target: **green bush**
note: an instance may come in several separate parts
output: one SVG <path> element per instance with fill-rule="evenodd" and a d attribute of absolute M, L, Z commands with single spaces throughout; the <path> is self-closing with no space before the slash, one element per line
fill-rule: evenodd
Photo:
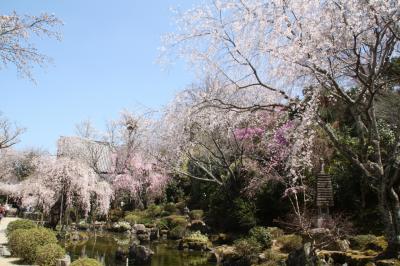
<path fill-rule="evenodd" d="M 174 239 L 180 239 L 184 237 L 186 230 L 186 228 L 182 226 L 179 226 L 179 225 L 173 228 L 173 229 L 169 231 L 169 238 Z"/>
<path fill-rule="evenodd" d="M 94 259 L 88 258 L 82 258 L 72 262 L 70 265 L 71 266 L 102 266 L 102 264 L 98 261 Z"/>
<path fill-rule="evenodd" d="M 25 262 L 30 263 L 34 263 L 36 259 L 36 251 L 38 247 L 48 244 L 57 244 L 57 240 L 56 236 L 54 232 L 48 229 L 41 227 L 26 229 L 18 229 L 12 232 L 9 236 L 9 245 L 12 255 L 22 258 Z"/>
<path fill-rule="evenodd" d="M 177 208 L 175 204 L 173 203 L 167 203 L 166 205 L 165 203 L 164 210 L 164 211 L 169 212 L 171 214 L 173 214 L 177 212 Z"/>
<path fill-rule="evenodd" d="M 239 239 L 234 242 L 234 246 L 236 253 L 238 257 L 236 262 L 240 265 L 251 265 L 256 262 L 257 262 L 258 256 L 262 249 L 262 248 L 259 242 L 252 238 L 246 238 L 242 239 Z"/>
<path fill-rule="evenodd" d="M 191 219 L 196 220 L 200 220 L 202 219 L 204 215 L 204 211 L 199 209 L 200 210 L 194 210 L 190 211 L 189 215 Z"/>
<path fill-rule="evenodd" d="M 169 229 L 168 225 L 168 221 L 167 223 L 166 219 L 158 219 L 160 220 L 156 220 L 155 223 L 156 227 L 162 230 L 165 229 Z"/>
<path fill-rule="evenodd" d="M 138 221 L 142 218 L 137 215 L 133 214 L 129 214 L 124 217 L 124 221 L 130 223 L 128 224 L 133 225 L 137 223 L 138 223 Z"/>
<path fill-rule="evenodd" d="M 388 244 L 384 237 L 382 236 L 378 237 L 374 235 L 356 235 L 358 236 L 351 237 L 350 240 L 351 247 L 352 249 L 365 251 L 366 250 L 383 251 L 387 249 Z"/>
<path fill-rule="evenodd" d="M 233 212 L 234 210 L 233 215 L 237 222 L 240 227 L 244 229 L 249 229 L 255 226 L 257 222 L 256 216 L 255 215 L 256 211 L 256 207 L 254 203 L 254 202 L 247 201 L 241 198 L 238 198 L 234 200 L 233 205 L 234 205 Z"/>
<path fill-rule="evenodd" d="M 173 228 L 179 226 L 186 227 L 188 223 L 185 217 L 186 216 L 175 215 L 172 215 L 168 216 L 161 219 L 164 220 L 168 227 L 169 228 Z"/>
<path fill-rule="evenodd" d="M 48 244 L 41 246 L 39 246 L 36 250 L 36 264 L 40 266 L 56 266 L 57 261 L 58 259 L 62 259 L 65 255 L 65 251 L 60 245 L 56 244 L 52 243 L 54 244 Z"/>
<path fill-rule="evenodd" d="M 126 212 L 125 217 L 123 220 L 130 223 L 132 225 L 133 225 L 135 221 L 138 224 L 145 224 L 145 225 L 153 222 L 154 217 L 152 217 L 149 210 L 145 210 L 147 211 L 138 211 Z"/>
<path fill-rule="evenodd" d="M 186 206 L 187 205 L 186 202 L 182 201 L 178 202 L 175 204 L 176 208 L 180 211 L 179 212 L 183 214 L 184 210 L 184 209 Z"/>
<path fill-rule="evenodd" d="M 7 233 L 6 231 L 7 236 L 17 229 L 29 229 L 37 227 L 37 224 L 34 222 L 30 220 L 24 219 L 19 219 L 21 220 L 16 220 L 9 223 L 7 227 Z"/>
<path fill-rule="evenodd" d="M 180 248 L 185 249 L 201 250 L 202 251 L 206 250 L 207 248 L 211 246 L 211 242 L 210 242 L 208 237 L 197 230 L 196 232 L 193 232 L 188 235 L 184 237 L 180 243 Z"/>
<path fill-rule="evenodd" d="M 272 238 L 270 234 L 268 229 L 264 227 L 258 226 L 257 227 L 253 227 L 249 232 L 249 237 L 254 239 L 260 244 L 262 248 L 267 248 L 271 247 L 272 243 Z"/>
<path fill-rule="evenodd" d="M 302 237 L 298 235 L 292 234 L 288 235 L 285 235 L 278 238 L 277 241 L 281 247 L 280 249 L 284 252 L 290 253 L 291 252 L 299 249 L 302 248 Z"/>
<path fill-rule="evenodd" d="M 154 204 L 151 204 L 148 208 L 148 210 L 147 211 L 149 216 L 155 218 L 155 217 L 159 217 L 160 216 L 162 211 L 163 211 L 162 207 Z"/>
<path fill-rule="evenodd" d="M 160 215 L 161 217 L 165 217 L 171 215 L 171 213 L 167 211 L 165 211 L 163 210 Z"/>

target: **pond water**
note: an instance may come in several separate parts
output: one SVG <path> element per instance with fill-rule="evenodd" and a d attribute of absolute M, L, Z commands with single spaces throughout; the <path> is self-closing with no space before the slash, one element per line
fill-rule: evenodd
<path fill-rule="evenodd" d="M 116 252 L 118 248 L 127 250 L 132 241 L 129 236 L 106 232 L 108 233 L 95 233 L 91 234 L 89 239 L 84 241 L 73 243 L 64 243 L 67 252 L 71 257 L 72 262 L 80 257 L 86 257 L 94 258 L 102 262 L 103 265 L 108 266 L 126 266 L 126 261 L 118 261 L 116 258 Z M 160 241 L 150 243 L 149 246 L 154 252 L 152 259 L 151 266 L 211 266 L 217 264 L 208 262 L 210 254 L 206 252 L 186 251 L 181 251 L 176 249 L 177 243 L 176 241 L 168 240 L 162 240 Z M 128 264 L 134 266 L 130 263 Z"/>

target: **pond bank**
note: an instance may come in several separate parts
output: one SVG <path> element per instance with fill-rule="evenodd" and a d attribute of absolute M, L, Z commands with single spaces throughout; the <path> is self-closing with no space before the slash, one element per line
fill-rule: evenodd
<path fill-rule="evenodd" d="M 116 257 L 118 249 L 128 249 L 132 241 L 129 236 L 119 233 L 104 232 L 102 233 L 90 233 L 88 239 L 78 242 L 74 244 L 70 243 L 64 243 L 67 252 L 71 257 L 72 261 L 85 256 L 96 259 L 103 263 L 103 265 L 110 266 L 126 266 L 126 260 L 117 260 Z M 212 266 L 216 264 L 208 262 L 209 254 L 208 252 L 186 251 L 177 250 L 177 241 L 171 240 L 162 240 L 149 243 L 146 245 L 153 250 L 154 254 L 152 258 L 151 266 L 182 266 L 186 265 L 207 266 Z"/>

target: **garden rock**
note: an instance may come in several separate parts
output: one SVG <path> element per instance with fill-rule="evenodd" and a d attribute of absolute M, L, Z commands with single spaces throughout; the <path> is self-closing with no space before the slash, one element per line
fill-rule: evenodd
<path fill-rule="evenodd" d="M 155 253 L 150 249 L 142 245 L 133 244 L 129 249 L 129 259 L 134 261 L 134 263 L 141 264 L 147 264 L 151 262 L 152 255 Z"/>
<path fill-rule="evenodd" d="M 311 255 L 311 243 L 308 243 L 304 244 L 303 248 L 296 250 L 290 253 L 286 262 L 287 266 L 296 266 L 300 265 L 309 266 L 313 266 L 313 259 Z"/>
<path fill-rule="evenodd" d="M 133 227 L 134 231 L 138 234 L 145 233 L 147 231 L 145 225 L 143 224 L 135 224 Z"/>

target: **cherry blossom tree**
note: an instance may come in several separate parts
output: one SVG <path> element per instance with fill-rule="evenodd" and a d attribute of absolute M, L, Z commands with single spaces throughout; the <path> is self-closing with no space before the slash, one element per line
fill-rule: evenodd
<path fill-rule="evenodd" d="M 4 117 L 0 114 L 0 150 L 2 149 L 6 149 L 11 147 L 19 142 L 19 137 L 24 133 L 25 129 L 17 126 L 12 123 L 6 118 Z"/>
<path fill-rule="evenodd" d="M 36 171 L 30 177 L 19 184 L 19 189 L 15 196 L 20 197 L 22 206 L 27 207 L 27 206 L 36 207 L 42 211 L 47 215 L 52 214 L 50 217 L 55 225 L 62 219 L 65 211 L 70 208 L 74 208 L 86 217 L 91 210 L 101 215 L 106 214 L 109 208 L 112 195 L 112 191 L 110 185 L 99 178 L 99 176 L 89 167 L 85 163 L 75 160 L 67 158 L 57 158 L 50 156 L 42 156 L 36 160 Z M 58 213 L 58 215 L 53 214 Z"/>
<path fill-rule="evenodd" d="M 280 95 L 285 99 L 275 103 L 287 109 L 297 109 L 295 97 L 312 98 L 302 114 L 302 125 L 296 138 L 300 140 L 295 147 L 298 156 L 292 157 L 294 175 L 298 175 L 298 164 L 304 151 L 312 150 L 307 140 L 309 135 L 313 136 L 312 128 L 318 123 L 339 152 L 363 172 L 371 187 L 377 192 L 379 205 L 389 241 L 389 250 L 400 252 L 400 227 L 399 218 L 400 208 L 398 180 L 400 176 L 399 172 L 400 144 L 398 138 L 385 154 L 382 150 L 381 134 L 376 113 L 376 97 L 398 80 L 398 76 L 387 77 L 385 73 L 390 66 L 391 58 L 399 53 L 399 29 L 400 9 L 398 1 L 289 1 L 273 0 L 267 1 L 255 0 L 251 1 L 217 0 L 182 13 L 178 18 L 179 32 L 166 36 L 168 50 L 186 58 L 203 72 L 216 73 L 225 84 L 234 86 L 239 90 L 254 87 Z M 358 149 L 342 142 L 340 133 L 332 127 L 332 122 L 320 112 L 323 98 L 325 106 L 334 108 L 337 101 L 347 107 L 357 129 Z"/>
<path fill-rule="evenodd" d="M 136 207 L 141 208 L 146 207 L 149 202 L 157 198 L 160 198 L 169 179 L 169 175 L 166 172 L 149 153 L 149 146 L 147 145 L 150 141 L 149 132 L 151 123 L 145 115 L 139 116 L 129 112 L 125 111 L 121 115 L 120 120 L 109 123 L 108 130 L 108 135 L 114 152 L 113 156 L 113 181 L 112 181 L 115 194 L 120 196 L 124 193 L 128 195 L 129 200 L 133 200 Z"/>
<path fill-rule="evenodd" d="M 8 15 L 0 15 L 0 60 L 4 68 L 10 64 L 14 65 L 19 73 L 23 76 L 33 80 L 32 73 L 32 69 L 34 65 L 38 65 L 42 66 L 49 61 L 48 57 L 40 52 L 33 44 L 30 39 L 34 35 L 41 37 L 55 37 L 56 39 L 60 39 L 60 34 L 57 27 L 61 25 L 61 21 L 53 15 L 45 13 L 38 16 L 24 15 L 19 15 L 15 12 Z"/>

